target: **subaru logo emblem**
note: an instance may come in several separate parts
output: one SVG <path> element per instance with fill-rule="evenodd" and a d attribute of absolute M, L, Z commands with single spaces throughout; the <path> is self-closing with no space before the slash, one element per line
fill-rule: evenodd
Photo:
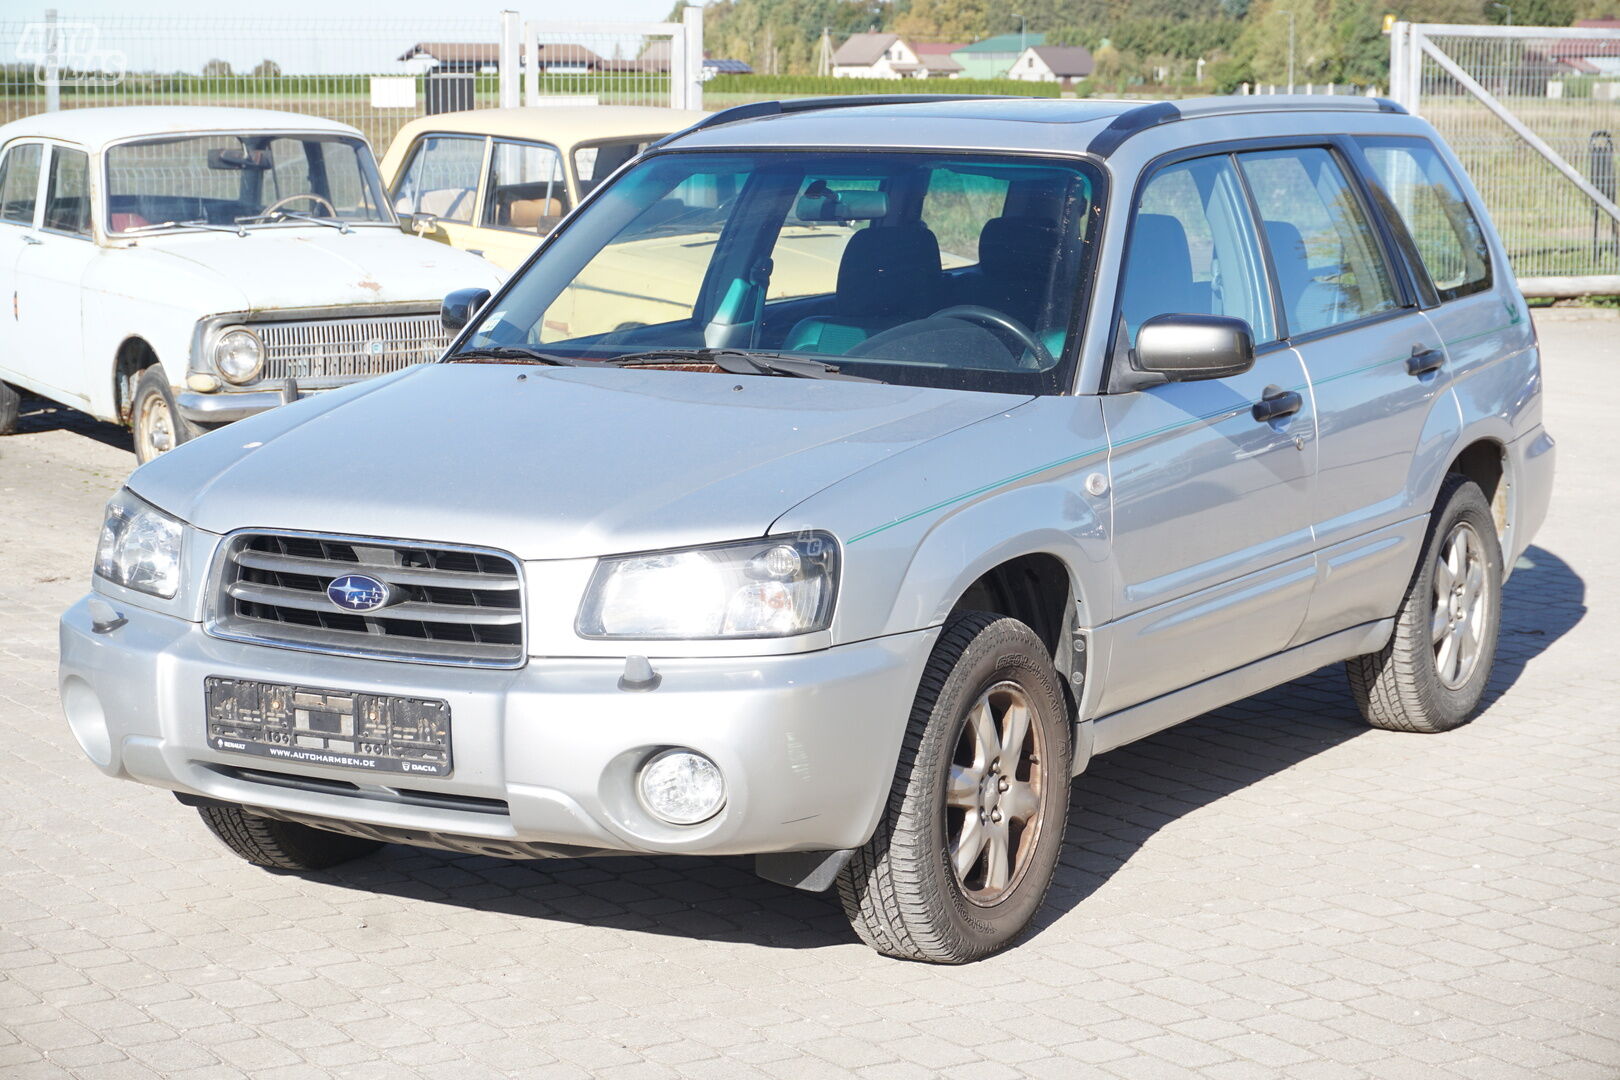
<path fill-rule="evenodd" d="M 340 577 L 332 581 L 326 590 L 327 597 L 337 606 L 345 610 L 358 612 L 373 611 L 389 603 L 392 591 L 386 583 L 365 575 L 353 574 Z"/>

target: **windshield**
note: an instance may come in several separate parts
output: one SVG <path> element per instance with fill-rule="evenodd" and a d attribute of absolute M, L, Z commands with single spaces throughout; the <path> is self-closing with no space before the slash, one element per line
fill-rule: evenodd
<path fill-rule="evenodd" d="M 311 218 L 356 222 L 391 223 L 369 147 L 359 138 L 337 135 L 257 133 L 247 134 L 211 133 L 202 135 L 144 140 L 112 146 L 105 152 L 109 231 L 116 234 L 172 225 L 251 226 L 305 222 Z"/>
<path fill-rule="evenodd" d="M 1021 393 L 1053 393 L 1067 388 L 1065 359 L 1075 351 L 1071 328 L 1097 227 L 1099 173 L 1084 162 L 962 154 L 870 152 L 764 152 L 658 154 L 630 170 L 567 227 L 481 322 L 462 350 L 529 346 L 566 359 L 602 360 L 660 350 L 726 349 L 814 358 L 851 375 L 896 383 Z"/>

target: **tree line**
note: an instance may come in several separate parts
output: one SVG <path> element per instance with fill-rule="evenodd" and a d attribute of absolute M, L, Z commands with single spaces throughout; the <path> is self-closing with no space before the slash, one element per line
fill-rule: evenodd
<path fill-rule="evenodd" d="M 717 0 L 706 7 L 705 46 L 710 55 L 744 60 L 763 74 L 804 74 L 816 72 L 824 28 L 834 48 L 853 32 L 887 31 L 920 41 L 968 42 L 1003 33 L 1043 33 L 1047 44 L 1083 45 L 1092 50 L 1097 63 L 1094 86 L 1115 91 L 1154 85 L 1231 91 L 1242 83 L 1284 83 L 1288 75 L 1290 28 L 1292 24 L 1295 83 L 1386 84 L 1389 45 L 1381 30 L 1385 14 L 1420 22 L 1567 26 L 1577 19 L 1620 13 L 1620 0 L 1150 0 L 1022 0 L 1016 5 L 988 0 Z"/>

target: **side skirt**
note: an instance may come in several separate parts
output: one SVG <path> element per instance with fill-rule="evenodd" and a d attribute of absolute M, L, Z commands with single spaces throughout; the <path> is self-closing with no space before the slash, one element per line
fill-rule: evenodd
<path fill-rule="evenodd" d="M 1103 753 L 1146 737 L 1211 710 L 1311 673 L 1322 666 L 1383 648 L 1394 629 L 1392 618 L 1366 623 L 1340 631 L 1104 717 L 1079 723 L 1078 728 L 1091 727 L 1092 753 Z M 1075 774 L 1082 772 L 1086 763 L 1076 754 Z M 1076 746 L 1084 745 L 1077 731 Z"/>

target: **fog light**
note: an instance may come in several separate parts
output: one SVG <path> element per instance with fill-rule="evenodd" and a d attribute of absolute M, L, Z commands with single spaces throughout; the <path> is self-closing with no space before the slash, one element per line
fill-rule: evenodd
<path fill-rule="evenodd" d="M 103 707 L 94 689 L 82 679 L 70 678 L 63 684 L 61 700 L 70 728 L 84 753 L 96 764 L 105 767 L 111 764 L 112 756 L 111 740 Z"/>
<path fill-rule="evenodd" d="M 725 797 L 724 779 L 717 765 L 702 754 L 687 749 L 669 749 L 654 755 L 642 768 L 639 778 L 640 797 L 646 809 L 664 821 L 678 825 L 698 824 L 714 816 L 722 807 Z"/>

